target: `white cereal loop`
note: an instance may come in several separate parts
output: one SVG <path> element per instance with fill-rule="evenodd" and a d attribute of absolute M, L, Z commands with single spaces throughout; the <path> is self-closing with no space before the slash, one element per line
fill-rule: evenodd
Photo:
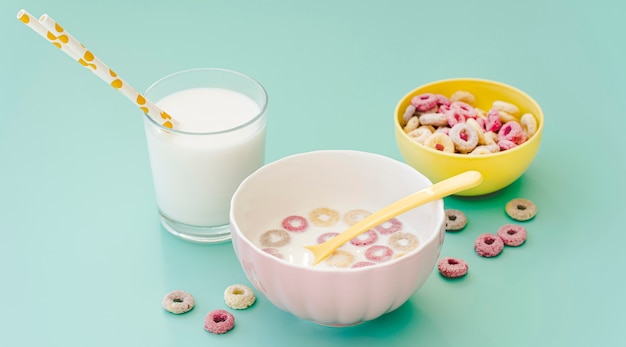
<path fill-rule="evenodd" d="M 404 127 L 403 130 L 407 133 L 411 132 L 413 130 L 417 129 L 419 125 L 419 120 L 417 116 L 414 116 L 410 118 Z"/>
<path fill-rule="evenodd" d="M 189 311 L 195 306 L 195 301 L 193 295 L 182 290 L 176 290 L 169 293 L 163 298 L 162 303 L 162 307 L 169 312 L 175 314 L 181 314 Z"/>
<path fill-rule="evenodd" d="M 536 119 L 533 114 L 529 113 L 526 113 L 522 116 L 520 121 L 523 129 L 524 135 L 528 138 L 529 138 L 535 134 L 537 130 L 537 123 Z"/>
<path fill-rule="evenodd" d="M 471 93 L 467 91 L 460 90 L 454 93 L 453 93 L 449 99 L 452 102 L 459 101 L 464 102 L 471 105 L 474 105 L 476 100 L 475 101 L 475 96 Z"/>
<path fill-rule="evenodd" d="M 518 107 L 510 103 L 504 101 L 498 100 L 492 102 L 492 107 L 498 110 L 499 111 L 503 111 L 513 116 L 518 116 L 520 111 L 519 111 Z"/>
<path fill-rule="evenodd" d="M 502 123 L 503 124 L 512 121 L 518 121 L 518 119 L 513 115 L 507 112 L 499 110 L 498 112 L 500 120 Z"/>
<path fill-rule="evenodd" d="M 330 266 L 332 266 L 344 268 L 350 266 L 354 261 L 354 256 L 351 252 L 343 250 L 336 250 L 324 261 Z"/>
<path fill-rule="evenodd" d="M 416 129 L 408 133 L 407 135 L 413 139 L 413 141 L 418 142 L 416 143 L 424 144 L 425 140 L 433 133 L 429 127 L 427 126 L 421 126 Z"/>
<path fill-rule="evenodd" d="M 421 115 L 420 114 L 419 120 L 421 124 L 426 125 L 430 125 L 438 127 L 440 126 L 444 126 L 448 125 L 448 121 L 446 115 L 443 113 L 425 113 Z"/>
<path fill-rule="evenodd" d="M 454 143 L 452 141 L 449 136 L 443 133 L 433 133 L 425 140 L 424 145 L 433 149 L 444 152 L 450 153 L 454 153 L 455 147 Z"/>
<path fill-rule="evenodd" d="M 403 123 L 406 124 L 411 117 L 413 117 L 416 111 L 415 106 L 411 105 L 408 105 L 403 116 Z"/>
<path fill-rule="evenodd" d="M 358 210 L 352 210 L 347 212 L 344 216 L 344 222 L 349 225 L 353 225 L 359 222 L 370 215 L 371 215 L 371 212 L 366 210 L 360 209 L 356 209 Z"/>
<path fill-rule="evenodd" d="M 478 138 L 478 144 L 482 145 L 486 144 L 484 134 L 484 130 L 476 120 L 471 118 L 466 119 L 466 124 L 471 127 L 476 131 Z"/>
<path fill-rule="evenodd" d="M 492 153 L 490 149 L 486 146 L 482 145 L 484 146 L 478 146 L 467 155 L 481 155 L 490 154 Z"/>
<path fill-rule="evenodd" d="M 450 129 L 449 137 L 452 141 L 457 152 L 462 153 L 469 153 L 477 146 L 478 142 L 478 136 L 476 131 L 470 126 L 465 123 L 458 123 Z"/>
<path fill-rule="evenodd" d="M 224 299 L 227 306 L 234 309 L 245 309 L 253 305 L 256 299 L 255 295 L 251 288 L 241 284 L 235 284 L 226 288 L 224 295 Z"/>
<path fill-rule="evenodd" d="M 497 144 L 498 139 L 497 138 L 497 133 L 495 132 L 490 131 L 485 133 L 484 132 L 485 144 L 488 145 Z"/>

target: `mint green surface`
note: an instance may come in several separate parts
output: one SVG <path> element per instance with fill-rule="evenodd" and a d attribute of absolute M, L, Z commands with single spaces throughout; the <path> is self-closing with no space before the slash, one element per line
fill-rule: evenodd
<path fill-rule="evenodd" d="M 1 0 L 0 27 L 2 31 L 0 145 L 0 346 L 555 346 L 622 346 L 626 335 L 623 322 L 626 308 L 624 201 L 626 106 L 625 2 L 619 1 L 538 0 L 518 1 L 274 1 L 157 1 Z M 236 329 L 222 336 L 208 334 L 202 327 L 206 312 L 225 307 L 222 295 L 228 284 L 248 283 L 229 244 L 203 245 L 187 243 L 168 234 L 159 226 L 140 111 L 121 95 L 15 19 L 21 7 L 35 15 L 48 13 L 139 91 L 165 74 L 193 67 L 223 67 L 247 73 L 266 86 L 270 99 L 267 150 L 267 162 L 292 154 L 319 149 L 355 149 L 383 154 L 401 161 L 394 139 L 392 115 L 397 99 L 420 84 L 451 77 L 479 77 L 511 84 L 533 96 L 544 109 L 546 120 L 543 144 L 527 173 L 502 192 L 479 198 L 445 198 L 446 207 L 464 210 L 470 221 L 465 231 L 447 235 L 441 255 L 460 257 L 469 262 L 470 273 L 461 280 L 445 280 L 435 270 L 423 288 L 399 309 L 376 320 L 351 328 L 330 328 L 303 321 L 272 306 L 261 294 L 253 308 L 235 312 Z M 512 221 L 504 214 L 504 204 L 514 197 L 529 197 L 540 207 L 537 217 L 526 224 L 529 241 L 492 259 L 477 257 L 472 248 L 475 237 Z M 163 296 L 176 288 L 194 293 L 198 306 L 181 317 L 169 314 L 159 306 Z"/>

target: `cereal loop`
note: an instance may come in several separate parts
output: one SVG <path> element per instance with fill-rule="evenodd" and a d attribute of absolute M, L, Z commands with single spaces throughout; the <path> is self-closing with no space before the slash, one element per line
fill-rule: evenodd
<path fill-rule="evenodd" d="M 325 233 L 319 236 L 316 241 L 319 244 L 323 243 L 329 240 L 338 235 L 340 234 L 336 232 L 328 232 L 330 233 Z"/>
<path fill-rule="evenodd" d="M 285 231 L 281 229 L 275 229 L 264 232 L 261 236 L 261 245 L 265 247 L 282 247 L 290 243 L 291 239 L 289 234 Z"/>
<path fill-rule="evenodd" d="M 350 240 L 350 244 L 357 246 L 365 246 L 370 245 L 376 242 L 378 238 L 378 234 L 373 230 L 371 229 L 366 232 Z"/>
<path fill-rule="evenodd" d="M 505 123 L 498 132 L 498 141 L 508 140 L 518 145 L 524 142 L 525 138 L 523 134 L 522 127 L 518 122 L 514 121 L 510 121 Z"/>
<path fill-rule="evenodd" d="M 497 229 L 497 234 L 503 241 L 506 246 L 518 246 L 524 243 L 527 237 L 527 231 L 523 226 L 514 224 L 506 224 Z"/>
<path fill-rule="evenodd" d="M 489 132 L 496 132 L 496 134 L 502 125 L 500 118 L 499 111 L 493 108 L 488 111 L 486 120 L 485 125 L 485 130 Z"/>
<path fill-rule="evenodd" d="M 475 241 L 474 246 L 476 252 L 479 256 L 486 257 L 492 257 L 496 256 L 500 254 L 504 247 L 503 240 L 499 236 L 487 233 L 479 235 Z"/>
<path fill-rule="evenodd" d="M 526 113 L 521 117 L 520 121 L 523 131 L 527 139 L 528 138 L 529 138 L 535 134 L 537 130 L 537 121 L 535 117 L 530 113 Z"/>
<path fill-rule="evenodd" d="M 506 212 L 512 219 L 520 221 L 526 221 L 531 219 L 535 216 L 537 212 L 537 208 L 535 204 L 531 201 L 527 199 L 520 198 L 516 198 L 508 202 L 505 207 Z"/>
<path fill-rule="evenodd" d="M 415 106 L 411 105 L 408 105 L 403 116 L 403 124 L 407 124 L 409 120 L 410 119 L 414 116 L 416 111 Z"/>
<path fill-rule="evenodd" d="M 464 260 L 457 258 L 450 257 L 446 257 L 439 260 L 437 265 L 438 269 L 442 276 L 449 278 L 456 278 L 461 277 L 467 274 L 468 270 L 468 264 Z"/>
<path fill-rule="evenodd" d="M 351 268 L 358 268 L 365 267 L 373 265 L 375 265 L 375 263 L 366 261 L 361 261 L 352 265 Z"/>
<path fill-rule="evenodd" d="M 462 153 L 469 153 L 477 146 L 478 142 L 478 136 L 476 130 L 472 127 L 464 123 L 458 123 L 451 128 L 449 135 L 449 137 L 452 141 L 457 152 Z"/>
<path fill-rule="evenodd" d="M 408 133 L 416 129 L 417 129 L 420 124 L 419 122 L 419 118 L 416 116 L 410 117 L 403 129 L 406 133 Z"/>
<path fill-rule="evenodd" d="M 448 153 L 454 153 L 455 148 L 454 144 L 448 135 L 441 133 L 433 133 L 424 141 L 424 145 L 430 148 L 440 151 Z"/>
<path fill-rule="evenodd" d="M 394 233 L 388 240 L 390 246 L 394 249 L 398 251 L 407 252 L 412 250 L 416 248 L 420 244 L 416 236 L 410 233 Z"/>
<path fill-rule="evenodd" d="M 448 231 L 458 231 L 464 229 L 467 224 L 467 218 L 465 214 L 461 211 L 456 209 L 446 209 L 445 212 L 446 219 L 445 224 L 445 229 Z"/>
<path fill-rule="evenodd" d="M 339 219 L 339 213 L 334 210 L 326 208 L 319 208 L 310 212 L 309 217 L 310 221 L 317 226 L 321 226 L 325 227 L 335 225 Z"/>
<path fill-rule="evenodd" d="M 422 112 L 430 110 L 437 106 L 438 97 L 434 94 L 430 93 L 426 93 L 419 95 L 415 96 L 411 99 L 411 103 L 416 109 L 418 111 Z"/>
<path fill-rule="evenodd" d="M 204 322 L 204 329 L 213 334 L 223 334 L 233 329 L 235 322 L 234 316 L 227 311 L 219 309 L 209 312 L 207 315 Z"/>
<path fill-rule="evenodd" d="M 283 220 L 282 225 L 286 230 L 293 232 L 302 232 L 306 230 L 308 226 L 308 222 L 305 218 L 301 216 L 294 215 L 288 217 Z"/>
<path fill-rule="evenodd" d="M 402 224 L 399 220 L 395 218 L 392 218 L 387 221 L 375 227 L 376 228 L 374 229 L 382 235 L 388 235 L 396 232 L 402 229 Z"/>
<path fill-rule="evenodd" d="M 162 307 L 169 312 L 175 314 L 180 314 L 185 313 L 189 311 L 193 308 L 195 304 L 195 300 L 193 296 L 185 291 L 181 290 L 176 290 L 169 293 L 163 298 L 162 303 Z"/>
<path fill-rule="evenodd" d="M 450 101 L 454 102 L 455 101 L 460 101 L 466 103 L 470 105 L 474 105 L 476 101 L 475 96 L 471 93 L 467 91 L 459 90 L 452 94 L 450 98 Z"/>
<path fill-rule="evenodd" d="M 437 127 L 444 126 L 448 125 L 449 121 L 445 113 L 425 113 L 421 115 L 420 114 L 419 120 L 420 124 L 425 125 L 431 125 Z"/>
<path fill-rule="evenodd" d="M 251 288 L 241 284 L 235 284 L 226 288 L 224 294 L 224 299 L 227 306 L 234 309 L 245 309 L 253 305 L 256 299 L 255 295 Z"/>
<path fill-rule="evenodd" d="M 416 129 L 408 133 L 407 135 L 414 141 L 421 144 L 424 144 L 427 138 L 433 133 L 431 129 L 427 126 L 421 126 Z"/>
<path fill-rule="evenodd" d="M 343 268 L 350 266 L 354 261 L 354 255 L 350 252 L 343 250 L 335 250 L 331 255 L 327 257 L 325 261 L 328 265 Z"/>
<path fill-rule="evenodd" d="M 390 260 L 393 255 L 393 250 L 389 247 L 380 245 L 376 245 L 367 249 L 365 256 L 368 260 L 375 262 L 384 262 Z"/>
<path fill-rule="evenodd" d="M 520 112 L 517 106 L 507 102 L 499 100 L 495 100 L 497 101 L 493 101 L 492 106 L 494 108 L 498 110 L 498 111 L 502 111 L 507 113 L 513 116 L 517 116 Z"/>
<path fill-rule="evenodd" d="M 344 216 L 344 222 L 349 225 L 353 225 L 359 222 L 370 215 L 372 213 L 366 210 L 358 209 L 356 210 L 352 210 L 347 212 Z"/>

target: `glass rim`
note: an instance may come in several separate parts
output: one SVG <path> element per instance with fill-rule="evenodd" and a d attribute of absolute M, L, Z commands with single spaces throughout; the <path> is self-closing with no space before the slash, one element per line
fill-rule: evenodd
<path fill-rule="evenodd" d="M 144 95 L 148 95 L 151 90 L 164 81 L 180 75 L 192 72 L 206 71 L 223 72 L 239 76 L 251 82 L 261 91 L 264 98 L 264 102 L 258 113 L 253 117 L 247 121 L 236 126 L 221 130 L 206 132 L 196 132 L 186 131 L 170 128 L 163 125 L 158 122 L 145 112 L 144 115 L 148 120 L 148 121 L 161 130 L 170 133 L 195 136 L 210 135 L 215 135 L 228 133 L 242 129 L 259 120 L 266 112 L 269 100 L 266 89 L 258 81 L 246 74 L 233 70 L 222 68 L 192 68 L 175 72 L 164 76 L 154 82 L 148 87 L 144 93 Z"/>

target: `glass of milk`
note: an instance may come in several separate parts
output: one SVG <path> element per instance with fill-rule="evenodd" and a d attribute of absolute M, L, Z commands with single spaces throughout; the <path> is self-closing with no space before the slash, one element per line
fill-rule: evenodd
<path fill-rule="evenodd" d="M 173 129 L 162 126 L 163 120 L 145 116 L 144 122 L 152 175 L 161 222 L 164 228 L 171 233 L 186 240 L 205 243 L 223 242 L 230 239 L 229 214 L 231 197 L 243 179 L 264 164 L 266 112 L 268 99 L 266 91 L 260 83 L 240 72 L 214 68 L 203 68 L 182 71 L 166 76 L 150 86 L 144 95 L 172 117 Z"/>

